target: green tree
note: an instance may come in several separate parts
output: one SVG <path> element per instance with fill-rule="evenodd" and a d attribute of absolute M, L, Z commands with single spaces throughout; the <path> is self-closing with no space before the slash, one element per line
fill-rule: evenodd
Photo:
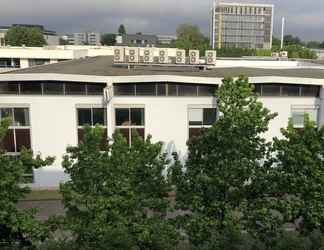
<path fill-rule="evenodd" d="M 314 122 L 311 122 L 307 115 L 305 118 L 304 129 L 301 131 L 294 128 L 291 121 L 287 129 L 282 129 L 283 139 L 275 138 L 273 148 L 274 155 L 270 163 L 276 167 L 269 168 L 269 191 L 269 196 L 277 198 L 277 209 L 284 217 L 285 222 L 295 223 L 296 219 L 301 219 L 302 222 L 297 225 L 298 230 L 303 233 L 307 234 L 316 229 L 324 230 L 324 150 L 324 127 L 317 129 Z"/>
<path fill-rule="evenodd" d="M 109 46 L 111 46 L 115 45 L 116 41 L 116 35 L 114 34 L 103 34 L 101 38 L 101 44 Z"/>
<path fill-rule="evenodd" d="M 198 49 L 202 53 L 207 49 L 209 49 L 209 40 L 206 38 L 204 36 L 201 32 L 198 26 L 193 25 L 189 24 L 183 24 L 179 25 L 176 32 L 177 34 L 177 39 L 174 44 L 177 48 L 189 50 L 190 49 Z"/>
<path fill-rule="evenodd" d="M 126 33 L 126 29 L 124 25 L 125 24 L 121 24 L 118 29 L 118 34 L 121 35 L 125 35 Z"/>
<path fill-rule="evenodd" d="M 12 244 L 21 246 L 29 246 L 35 244 L 40 240 L 45 238 L 47 234 L 47 229 L 44 224 L 34 219 L 34 215 L 35 211 L 31 210 L 17 210 L 17 202 L 24 197 L 30 190 L 28 187 L 20 185 L 24 182 L 24 174 L 27 169 L 40 168 L 44 166 L 51 165 L 54 159 L 49 157 L 45 160 L 42 160 L 39 155 L 35 158 L 32 157 L 32 152 L 25 149 L 22 150 L 19 157 L 13 157 L 5 153 L 5 152 L 0 146 L 0 243 L 6 242 L 8 246 Z M 11 121 L 7 119 L 2 119 L 0 122 L 0 145 L 7 131 L 7 129 Z"/>
<path fill-rule="evenodd" d="M 300 38 L 297 35 L 296 37 L 290 34 L 286 35 L 284 37 L 284 45 L 304 45 Z"/>
<path fill-rule="evenodd" d="M 99 126 L 93 129 L 86 127 L 84 141 L 77 147 L 71 147 L 67 149 L 67 154 L 64 158 L 63 166 L 66 172 L 71 176 L 71 180 L 61 186 L 66 213 L 65 219 L 67 228 L 72 231 L 76 239 L 75 244 L 80 248 L 89 247 L 93 249 L 173 249 L 177 246 L 178 235 L 173 225 L 166 217 L 170 205 L 167 199 L 170 186 L 163 174 L 168 164 L 165 155 L 161 154 L 161 143 L 152 144 L 150 138 L 144 141 L 135 134 L 131 148 L 119 132 L 115 133 L 113 137 L 113 143 L 106 143 L 102 149 L 102 130 Z"/>
<path fill-rule="evenodd" d="M 262 167 L 261 162 L 266 156 L 269 145 L 261 135 L 268 130 L 269 121 L 276 117 L 257 100 L 257 96 L 253 93 L 253 88 L 243 76 L 236 80 L 230 78 L 224 79 L 223 83 L 217 93 L 217 100 L 220 116 L 211 129 L 205 131 L 200 137 L 196 137 L 188 142 L 188 159 L 184 167 L 178 162 L 172 167 L 171 176 L 176 189 L 176 201 L 180 208 L 191 213 L 183 218 L 181 224 L 189 235 L 189 240 L 198 248 L 208 245 L 215 235 L 221 234 L 228 230 L 238 231 L 245 229 L 241 217 L 247 203 L 256 198 L 251 192 L 253 184 L 249 179 Z"/>
<path fill-rule="evenodd" d="M 40 47 L 47 44 L 46 43 L 46 42 L 43 35 L 41 30 L 38 28 L 23 27 L 17 26 L 12 26 L 8 31 L 5 36 L 6 44 L 13 46 L 23 46 L 23 45 L 31 47 Z"/>

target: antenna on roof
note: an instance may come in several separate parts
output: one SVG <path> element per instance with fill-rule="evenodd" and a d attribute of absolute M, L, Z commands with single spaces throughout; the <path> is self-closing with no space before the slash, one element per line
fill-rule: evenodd
<path fill-rule="evenodd" d="M 283 49 L 284 43 L 284 38 L 285 24 L 285 17 L 282 17 L 282 23 L 281 38 L 281 51 Z"/>

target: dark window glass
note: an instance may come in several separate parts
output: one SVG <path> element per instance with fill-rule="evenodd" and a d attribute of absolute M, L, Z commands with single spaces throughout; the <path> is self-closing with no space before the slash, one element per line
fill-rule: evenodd
<path fill-rule="evenodd" d="M 121 134 L 123 135 L 126 140 L 127 143 L 130 144 L 130 129 L 128 128 L 124 128 L 126 129 L 118 129 Z"/>
<path fill-rule="evenodd" d="M 314 97 L 318 97 L 319 95 L 319 89 L 321 89 L 317 86 L 307 86 L 303 85 L 302 87 L 301 85 L 301 96 Z"/>
<path fill-rule="evenodd" d="M 142 108 L 132 108 L 131 111 L 131 125 L 138 126 L 143 126 L 144 124 L 144 109 Z"/>
<path fill-rule="evenodd" d="M 299 96 L 300 94 L 300 90 L 299 86 L 295 85 L 282 85 L 281 95 L 284 96 Z"/>
<path fill-rule="evenodd" d="M 130 117 L 129 113 L 129 109 L 127 108 L 117 108 L 115 111 L 116 121 L 116 125 L 119 126 L 129 126 L 130 124 L 129 117 Z"/>
<path fill-rule="evenodd" d="M 280 85 L 274 85 L 268 84 L 264 84 L 262 87 L 262 96 L 280 96 Z"/>
<path fill-rule="evenodd" d="M 205 128 L 189 128 L 189 139 L 194 137 L 199 136 L 201 135 L 204 129 Z"/>
<path fill-rule="evenodd" d="M 23 94 L 42 94 L 42 90 L 41 83 L 39 82 L 21 82 L 20 87 L 20 93 Z"/>
<path fill-rule="evenodd" d="M 29 116 L 29 109 L 27 108 L 14 108 L 14 117 L 15 121 L 14 122 L 14 126 L 28 126 L 30 125 Z"/>
<path fill-rule="evenodd" d="M 204 108 L 203 111 L 203 124 L 206 125 L 211 125 L 215 122 L 217 117 L 217 113 L 215 108 Z"/>
<path fill-rule="evenodd" d="M 85 90 L 86 84 L 78 83 L 66 83 L 65 86 L 65 91 L 66 95 L 85 95 L 86 93 L 86 88 Z"/>
<path fill-rule="evenodd" d="M 8 152 L 15 152 L 14 136 L 14 132 L 13 129 L 8 129 L 8 130 L 6 134 L 2 140 L 0 140 L 0 145 L 1 149 L 2 149 Z"/>
<path fill-rule="evenodd" d="M 185 84 L 179 84 L 178 87 L 178 96 L 197 96 L 197 85 Z"/>
<path fill-rule="evenodd" d="M 136 95 L 139 96 L 156 96 L 156 84 L 154 83 L 138 83 L 140 84 L 136 84 Z"/>
<path fill-rule="evenodd" d="M 32 66 L 36 66 L 40 65 L 49 64 L 50 62 L 50 60 L 48 59 L 29 59 L 29 64 L 30 68 Z"/>
<path fill-rule="evenodd" d="M 78 125 L 80 126 L 89 125 L 91 126 L 92 124 L 91 111 L 90 107 L 89 109 L 81 108 L 83 109 L 78 109 Z"/>
<path fill-rule="evenodd" d="M 145 137 L 145 129 L 143 128 L 137 128 L 139 129 L 134 129 L 131 131 L 136 130 L 137 133 L 144 141 Z"/>
<path fill-rule="evenodd" d="M 12 113 L 13 109 L 11 108 L 1 108 L 0 111 L 0 119 L 6 118 L 10 118 L 13 123 L 13 111 Z"/>
<path fill-rule="evenodd" d="M 90 95 L 103 95 L 103 89 L 104 89 L 106 85 L 104 84 L 100 84 L 92 83 L 94 84 L 90 83 L 92 84 L 87 84 L 87 94 Z"/>
<path fill-rule="evenodd" d="M 99 124 L 102 125 L 106 125 L 106 117 L 105 113 L 106 113 L 104 108 L 93 108 L 93 125 Z"/>
<path fill-rule="evenodd" d="M 177 96 L 177 85 L 175 84 L 168 84 L 168 95 L 171 96 Z"/>
<path fill-rule="evenodd" d="M 260 97 L 261 95 L 261 84 L 256 84 L 255 83 L 254 88 L 255 93 L 257 93 Z"/>
<path fill-rule="evenodd" d="M 43 84 L 43 93 L 46 95 L 62 95 L 64 94 L 64 90 L 63 83 L 59 82 L 46 82 L 44 83 Z"/>
<path fill-rule="evenodd" d="M 217 86 L 203 85 L 199 85 L 198 90 L 198 96 L 214 96 L 217 88 Z"/>
<path fill-rule="evenodd" d="M 15 129 L 16 137 L 16 141 L 17 151 L 21 152 L 22 147 L 29 149 L 31 148 L 30 135 L 30 129 Z"/>
<path fill-rule="evenodd" d="M 158 83 L 157 86 L 157 95 L 160 96 L 166 96 L 166 84 L 162 83 Z"/>
<path fill-rule="evenodd" d="M 19 93 L 19 84 L 14 82 L 0 82 L 0 94 L 13 94 L 18 95 Z"/>
<path fill-rule="evenodd" d="M 123 84 L 115 84 L 114 87 L 114 95 L 119 96 L 134 96 L 135 94 L 135 84 L 125 84 L 121 83 Z"/>

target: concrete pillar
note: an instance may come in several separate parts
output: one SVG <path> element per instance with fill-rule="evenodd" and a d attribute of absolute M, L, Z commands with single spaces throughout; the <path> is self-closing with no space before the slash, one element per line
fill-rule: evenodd
<path fill-rule="evenodd" d="M 20 68 L 28 68 L 29 66 L 29 60 L 27 59 L 22 59 L 21 57 L 20 62 Z"/>

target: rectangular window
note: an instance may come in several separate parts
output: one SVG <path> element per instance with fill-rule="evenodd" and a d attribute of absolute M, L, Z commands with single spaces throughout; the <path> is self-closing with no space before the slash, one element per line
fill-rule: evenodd
<path fill-rule="evenodd" d="M 66 83 L 65 86 L 65 91 L 66 95 L 86 95 L 86 84 L 78 83 Z"/>
<path fill-rule="evenodd" d="M 280 96 L 280 85 L 268 84 L 264 84 L 262 87 L 262 96 Z"/>
<path fill-rule="evenodd" d="M 18 95 L 19 93 L 19 84 L 14 82 L 0 82 L 0 94 L 11 94 Z"/>
<path fill-rule="evenodd" d="M 63 83 L 59 82 L 46 82 L 44 83 L 43 84 L 43 94 L 46 95 L 63 95 L 64 93 L 64 87 Z"/>
<path fill-rule="evenodd" d="M 281 94 L 283 96 L 299 96 L 300 94 L 300 87 L 297 85 L 282 85 Z"/>
<path fill-rule="evenodd" d="M 304 122 L 305 114 L 309 114 L 308 115 L 311 121 L 315 122 L 316 126 L 318 123 L 318 108 L 319 107 L 310 105 L 311 106 L 297 105 L 293 105 L 291 109 L 292 122 L 295 129 L 296 128 L 303 128 L 304 126 Z"/>
<path fill-rule="evenodd" d="M 143 83 L 139 84 L 136 84 L 136 96 L 156 96 L 156 84 L 154 83 Z"/>
<path fill-rule="evenodd" d="M 198 88 L 198 96 L 215 96 L 217 88 L 217 86 L 211 85 L 199 85 Z"/>
<path fill-rule="evenodd" d="M 119 96 L 134 96 L 135 94 L 135 84 L 130 84 L 124 83 L 126 84 L 114 84 L 114 95 Z"/>
<path fill-rule="evenodd" d="M 87 94 L 90 95 L 103 95 L 103 91 L 106 86 L 105 84 L 95 83 L 90 83 L 88 84 L 87 85 Z"/>
<path fill-rule="evenodd" d="M 310 97 L 319 97 L 320 87 L 318 86 L 312 86 L 302 85 L 301 88 L 301 96 Z"/>
<path fill-rule="evenodd" d="M 123 135 L 129 144 L 130 145 L 131 145 L 132 139 L 132 134 L 136 131 L 140 137 L 145 138 L 145 109 L 143 108 L 132 107 L 129 107 L 125 108 L 116 108 L 115 111 L 115 126 Z"/>
<path fill-rule="evenodd" d="M 157 86 L 157 95 L 160 96 L 166 96 L 166 90 L 167 84 L 163 83 L 158 83 Z"/>
<path fill-rule="evenodd" d="M 24 83 L 20 85 L 20 94 L 25 94 L 29 95 L 30 94 L 41 95 L 42 93 L 42 86 L 41 82 L 24 82 Z"/>
<path fill-rule="evenodd" d="M 168 84 L 168 96 L 177 96 L 178 94 L 178 86 L 175 84 Z"/>
<path fill-rule="evenodd" d="M 185 84 L 179 84 L 178 87 L 178 96 L 196 96 L 198 95 L 197 90 L 197 85 Z"/>
<path fill-rule="evenodd" d="M 7 154 L 13 157 L 19 157 L 20 152 L 23 147 L 27 149 L 31 149 L 31 131 L 29 115 L 29 108 L 25 108 L 19 107 L 20 108 L 12 107 L 0 107 L 0 121 L 5 118 L 10 118 L 12 122 L 8 129 L 6 134 L 2 141 L 0 141 L 0 148 L 6 151 Z M 25 180 L 24 183 L 33 183 L 33 169 L 29 169 L 29 170 L 25 172 L 24 177 Z"/>
<path fill-rule="evenodd" d="M 104 129 L 103 142 L 103 146 L 107 140 L 107 112 L 105 108 L 98 108 L 90 106 L 90 107 L 81 108 L 77 108 L 77 114 L 78 134 L 78 141 L 79 143 L 83 140 L 84 136 L 84 126 L 88 125 L 89 126 L 94 127 L 98 125 L 102 126 Z"/>
<path fill-rule="evenodd" d="M 189 124 L 189 139 L 200 134 L 205 129 L 207 129 L 211 127 L 213 123 L 217 120 L 217 109 L 215 108 L 209 108 L 191 107 L 193 108 L 189 108 L 188 114 Z"/>

